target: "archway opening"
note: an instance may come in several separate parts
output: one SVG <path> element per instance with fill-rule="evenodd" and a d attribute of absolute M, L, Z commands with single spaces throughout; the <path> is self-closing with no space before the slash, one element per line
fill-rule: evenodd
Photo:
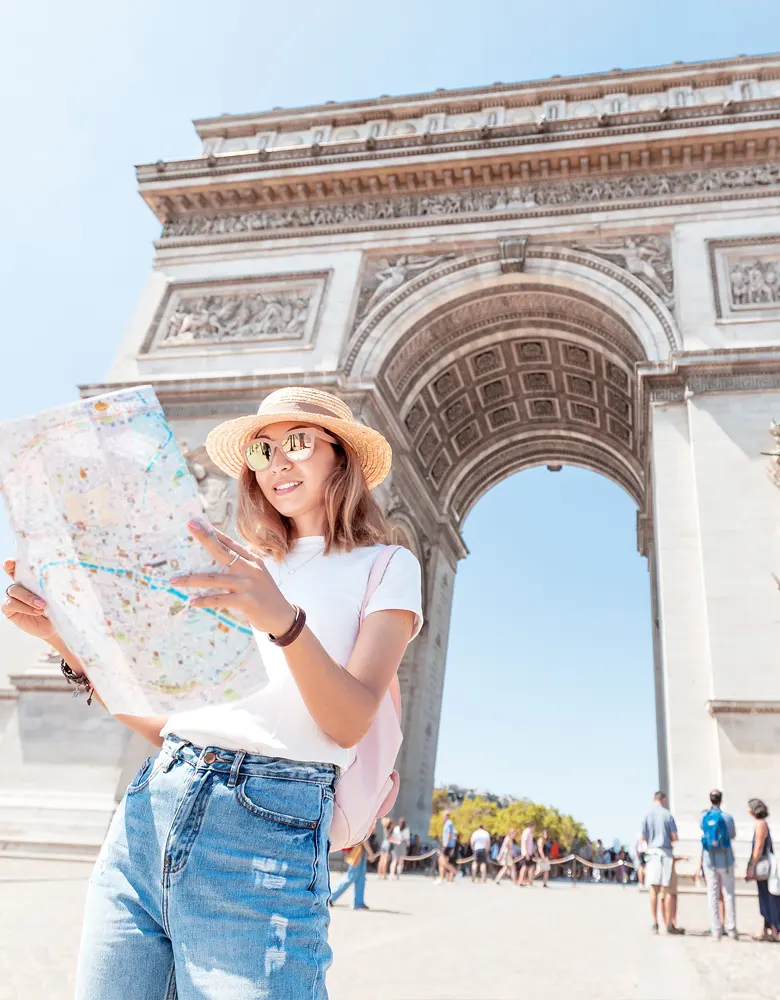
<path fill-rule="evenodd" d="M 528 799 L 570 814 L 609 847 L 615 839 L 633 847 L 641 818 L 658 780 L 650 586 L 646 560 L 635 550 L 636 503 L 603 475 L 566 465 L 557 475 L 540 466 L 507 477 L 476 501 L 462 528 L 470 556 L 460 563 L 455 584 L 436 767 L 436 787 L 456 784 L 463 788 Z"/>
<path fill-rule="evenodd" d="M 637 373 L 638 365 L 658 359 L 663 332 L 639 319 L 647 297 L 562 272 L 563 265 L 539 258 L 535 273 L 492 275 L 478 273 L 454 283 L 445 275 L 443 288 L 408 307 L 399 301 L 395 322 L 390 308 L 381 338 L 371 332 L 372 318 L 364 322 L 365 356 L 356 355 L 355 370 L 371 376 L 395 421 L 397 454 L 390 507 L 423 557 L 429 633 L 426 644 L 402 665 L 401 684 L 408 708 L 407 737 L 401 759 L 403 807 L 426 826 L 441 717 L 445 663 L 457 661 L 463 641 L 461 622 L 478 635 L 501 617 L 523 623 L 522 607 L 515 608 L 505 587 L 474 621 L 457 609 L 457 630 L 450 635 L 453 582 L 462 570 L 469 579 L 477 571 L 486 600 L 494 590 L 489 560 L 523 559 L 524 531 L 540 532 L 540 525 L 522 524 L 504 538 L 499 530 L 481 544 L 485 554 L 462 563 L 471 546 L 464 528 L 471 512 L 481 503 L 488 507 L 515 482 L 552 483 L 598 483 L 630 533 L 617 545 L 643 598 L 637 647 L 620 655 L 638 661 L 653 660 L 652 567 L 637 555 L 651 537 L 646 406 Z M 638 702 L 654 724 L 649 736 L 664 729 L 658 669 L 639 669 Z M 555 727 L 555 706 L 544 708 L 544 672 L 540 647 L 532 654 L 542 675 L 528 677 L 529 699 L 513 691 L 511 704 L 533 700 Z M 609 654 L 610 673 L 596 672 L 605 703 L 612 703 L 622 674 Z M 545 767 L 538 736 L 523 742 L 519 726 L 520 746 L 535 753 L 539 769 Z M 658 759 L 651 744 L 646 758 L 650 771 L 665 770 L 663 741 Z M 582 693 L 556 694 L 587 705 L 592 692 L 586 683 Z M 458 781 L 445 757 L 435 770 L 439 777 Z M 566 621 L 551 616 L 546 627 L 554 633 L 568 629 Z M 486 702 L 481 720 L 487 737 L 490 730 L 490 710 Z M 555 517 L 542 518 L 545 530 L 557 530 Z M 544 554 L 539 552 L 535 572 L 546 568 Z M 493 680 L 493 695 L 501 700 L 500 681 Z M 588 772 L 586 748 L 578 765 Z M 588 657 L 598 661 L 597 646 L 589 647 Z M 614 836 L 626 836 L 625 820 Z M 539 469 L 562 470 L 558 478 Z M 609 601 L 597 605 L 600 613 L 609 609 Z M 593 796 L 607 794 L 600 784 Z M 583 538 L 593 534 L 581 524 Z M 593 591 L 583 578 L 582 590 Z"/>

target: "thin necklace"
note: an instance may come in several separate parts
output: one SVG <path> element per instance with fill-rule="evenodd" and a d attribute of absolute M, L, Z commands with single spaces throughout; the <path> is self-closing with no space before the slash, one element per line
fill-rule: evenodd
<path fill-rule="evenodd" d="M 292 576 L 305 566 L 323 551 L 324 547 L 324 543 L 323 546 L 313 553 L 313 555 L 306 559 L 304 562 L 292 569 L 290 569 L 285 563 L 285 569 L 288 576 Z"/>

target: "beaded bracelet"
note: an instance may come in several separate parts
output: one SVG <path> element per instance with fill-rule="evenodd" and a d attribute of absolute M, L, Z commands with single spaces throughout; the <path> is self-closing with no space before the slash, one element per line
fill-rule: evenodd
<path fill-rule="evenodd" d="M 295 612 L 295 618 L 289 630 L 281 636 L 277 637 L 269 633 L 268 636 L 271 642 L 281 647 L 288 646 L 298 638 L 306 624 L 306 614 L 299 606 L 293 605 Z"/>
<path fill-rule="evenodd" d="M 86 675 L 74 672 L 67 662 L 61 657 L 60 669 L 68 684 L 73 684 L 77 687 L 73 694 L 74 699 L 78 697 L 82 689 L 88 692 L 87 706 L 91 706 L 94 692 L 94 688 Z"/>

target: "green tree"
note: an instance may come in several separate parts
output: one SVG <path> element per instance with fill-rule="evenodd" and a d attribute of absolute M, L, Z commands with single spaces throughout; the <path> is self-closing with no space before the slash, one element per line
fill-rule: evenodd
<path fill-rule="evenodd" d="M 550 837 L 559 841 L 564 850 L 569 850 L 575 841 L 587 839 L 587 829 L 569 815 L 562 815 L 557 809 L 536 803 L 526 799 L 515 802 L 503 808 L 481 796 L 465 800 L 457 806 L 448 805 L 446 789 L 435 789 L 433 798 L 434 810 L 431 817 L 429 836 L 436 840 L 440 839 L 443 823 L 443 813 L 448 810 L 462 841 L 467 841 L 481 822 L 492 835 L 503 836 L 513 827 L 518 835 L 531 822 L 535 822 L 538 833 L 546 829 Z"/>

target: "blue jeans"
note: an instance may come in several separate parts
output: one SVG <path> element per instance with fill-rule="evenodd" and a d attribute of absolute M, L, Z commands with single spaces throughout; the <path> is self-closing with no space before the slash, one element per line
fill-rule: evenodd
<path fill-rule="evenodd" d="M 147 761 L 132 781 L 114 817 L 90 881 L 77 975 L 76 1000 L 322 1000 L 326 1000 L 325 973 L 332 960 L 328 940 L 328 836 L 332 814 L 336 768 L 329 764 L 296 762 L 210 747 L 201 749 L 170 736 L 157 756 Z"/>
<path fill-rule="evenodd" d="M 365 904 L 364 900 L 367 866 L 367 857 L 364 849 L 360 859 L 357 864 L 348 867 L 347 873 L 339 884 L 333 891 L 331 895 L 331 902 L 335 902 L 350 886 L 354 884 L 354 908 L 362 908 Z"/>

